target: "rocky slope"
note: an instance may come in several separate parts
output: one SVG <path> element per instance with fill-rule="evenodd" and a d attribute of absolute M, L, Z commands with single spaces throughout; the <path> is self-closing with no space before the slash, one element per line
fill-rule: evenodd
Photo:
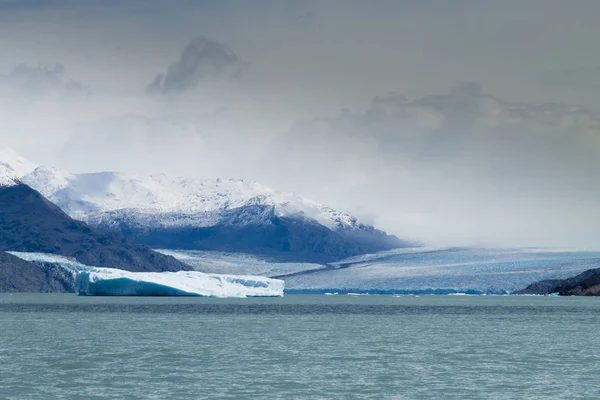
<path fill-rule="evenodd" d="M 17 181 L 11 185 L 0 186 L 0 250 L 5 251 L 39 252 L 57 254 L 74 258 L 85 264 L 124 269 L 131 271 L 168 271 L 187 270 L 192 269 L 171 257 L 155 252 L 146 246 L 133 243 L 118 233 L 110 233 L 102 232 L 70 217 L 32 188 Z"/>
<path fill-rule="evenodd" d="M 562 280 L 546 280 L 533 283 L 526 288 L 516 293 L 518 294 L 542 294 L 557 293 L 564 296 L 600 296 L 600 268 L 588 270 L 574 277 Z"/>

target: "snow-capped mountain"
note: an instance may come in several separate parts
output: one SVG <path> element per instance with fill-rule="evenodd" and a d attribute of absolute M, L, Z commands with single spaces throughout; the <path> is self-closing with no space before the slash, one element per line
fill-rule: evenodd
<path fill-rule="evenodd" d="M 23 182 L 36 189 L 76 219 L 95 221 L 100 225 L 103 215 L 123 211 L 129 214 L 135 213 L 139 219 L 148 225 L 160 224 L 164 226 L 190 226 L 204 227 L 217 225 L 220 218 L 226 211 L 251 206 L 266 206 L 273 207 L 276 216 L 283 217 L 311 219 L 332 230 L 353 229 L 363 228 L 356 218 L 291 193 L 278 192 L 257 182 L 249 182 L 242 180 L 204 180 L 181 177 L 170 178 L 164 175 L 139 176 L 113 172 L 106 172 L 75 175 L 65 171 L 40 167 L 30 174 L 22 178 Z M 253 222 L 252 216 L 248 217 L 247 223 Z M 156 215 L 163 215 L 158 220 Z"/>
<path fill-rule="evenodd" d="M 2 165 L 0 165 L 0 187 L 7 186 L 11 186 L 17 183 L 18 182 L 18 178 L 11 170 L 6 167 Z"/>
<path fill-rule="evenodd" d="M 158 248 L 198 250 L 211 250 L 252 253 L 287 260 L 329 262 L 356 255 L 399 247 L 404 244 L 399 239 L 360 222 L 354 217 L 291 193 L 281 193 L 256 182 L 217 179 L 207 180 L 161 175 L 143 176 L 113 172 L 74 174 L 65 171 L 22 163 L 25 175 L 19 176 L 16 168 L 11 167 L 20 181 L 35 189 L 73 218 L 105 231 L 117 231 L 141 243 Z"/>
<path fill-rule="evenodd" d="M 0 186 L 11 186 L 17 183 L 21 177 L 34 171 L 37 166 L 33 163 L 18 155 L 15 151 L 10 148 L 0 148 Z"/>

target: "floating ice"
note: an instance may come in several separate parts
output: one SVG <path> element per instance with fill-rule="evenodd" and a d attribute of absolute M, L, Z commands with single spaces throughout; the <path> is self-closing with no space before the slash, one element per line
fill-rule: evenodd
<path fill-rule="evenodd" d="M 76 280 L 76 287 L 79 294 L 86 295 L 123 296 L 195 296 L 218 297 L 276 297 L 283 296 L 284 284 L 282 280 L 273 279 L 257 276 L 244 276 L 208 274 L 195 271 L 164 272 L 160 273 L 132 272 L 115 269 L 103 268 L 97 268 L 91 271 L 85 271 L 78 273 Z"/>

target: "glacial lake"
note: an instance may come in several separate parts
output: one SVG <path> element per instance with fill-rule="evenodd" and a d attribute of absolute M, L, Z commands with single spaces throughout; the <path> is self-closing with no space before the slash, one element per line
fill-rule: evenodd
<path fill-rule="evenodd" d="M 545 398 L 584 399 L 600 397 L 600 298 L 499 296 L 331 296 L 291 295 L 281 298 L 229 299 L 189 298 L 111 298 L 50 294 L 0 294 L 0 398 L 5 399 L 324 399 L 460 399 L 468 398 L 531 399 Z"/>

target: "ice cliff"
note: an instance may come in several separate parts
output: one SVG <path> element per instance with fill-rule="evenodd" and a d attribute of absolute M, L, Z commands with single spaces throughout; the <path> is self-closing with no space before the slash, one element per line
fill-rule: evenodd
<path fill-rule="evenodd" d="M 260 276 L 240 275 L 227 275 L 209 274 L 195 271 L 161 272 L 133 272 L 110 268 L 103 268 L 84 265 L 68 258 L 51 254 L 39 253 L 9 252 L 16 257 L 37 264 L 56 264 L 73 274 L 75 280 L 74 289 L 81 295 L 118 296 L 193 296 L 216 297 L 274 297 L 283 296 L 284 284 L 282 280 L 268 278 Z"/>

